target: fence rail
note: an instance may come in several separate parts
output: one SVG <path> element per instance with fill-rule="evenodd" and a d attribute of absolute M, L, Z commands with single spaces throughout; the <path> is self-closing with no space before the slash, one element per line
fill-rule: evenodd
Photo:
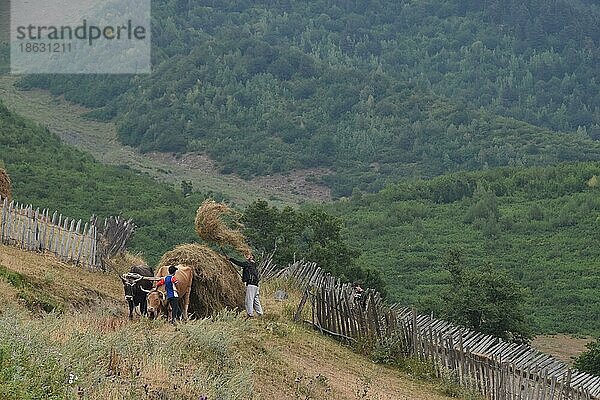
<path fill-rule="evenodd" d="M 99 231 L 96 217 L 92 217 L 89 222 L 84 223 L 81 219 L 76 220 L 55 212 L 51 216 L 48 209 L 41 210 L 30 205 L 26 205 L 0 198 L 0 203 L 2 207 L 0 214 L 0 243 L 17 246 L 26 251 L 46 251 L 54 254 L 63 261 L 93 268 L 103 268 L 104 260 L 122 250 L 133 231 L 134 226 L 131 220 L 126 221 L 118 217 L 112 217 L 104 221 L 104 231 Z"/>
<path fill-rule="evenodd" d="M 299 319 L 306 304 L 310 300 L 311 320 L 307 321 L 323 332 L 347 341 L 369 340 L 382 344 L 393 343 L 405 353 L 432 362 L 438 376 L 450 372 L 461 385 L 479 392 L 488 400 L 585 400 L 600 399 L 600 377 L 574 370 L 563 362 L 523 344 L 508 343 L 496 337 L 479 333 L 430 316 L 418 315 L 414 309 L 395 306 L 388 307 L 383 302 L 379 293 L 369 289 L 358 295 L 350 284 L 341 282 L 325 272 L 314 263 L 299 261 L 280 271 L 279 275 L 293 280 L 305 292 L 295 316 Z"/>

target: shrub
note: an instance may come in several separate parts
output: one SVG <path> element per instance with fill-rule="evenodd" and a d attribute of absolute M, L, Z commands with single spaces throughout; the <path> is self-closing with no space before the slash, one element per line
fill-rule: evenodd
<path fill-rule="evenodd" d="M 575 361 L 574 366 L 581 371 L 587 372 L 596 375 L 600 375 L 600 337 L 595 341 L 587 344 L 586 346 L 588 350 L 580 355 Z"/>

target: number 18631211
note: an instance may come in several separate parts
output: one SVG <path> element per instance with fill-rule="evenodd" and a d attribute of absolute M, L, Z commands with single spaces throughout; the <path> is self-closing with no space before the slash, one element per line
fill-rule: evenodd
<path fill-rule="evenodd" d="M 45 43 L 28 42 L 24 43 L 19 43 L 19 50 L 23 53 L 70 53 L 72 50 L 72 43 Z"/>

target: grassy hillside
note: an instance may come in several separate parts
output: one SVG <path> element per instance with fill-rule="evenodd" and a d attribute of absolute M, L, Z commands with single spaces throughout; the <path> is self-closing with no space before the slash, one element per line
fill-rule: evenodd
<path fill-rule="evenodd" d="M 196 192 L 186 197 L 180 190 L 153 180 L 148 176 L 131 169 L 127 166 L 112 167 L 99 164 L 90 156 L 62 143 L 58 137 L 37 125 L 10 112 L 0 103 L 0 157 L 12 179 L 14 198 L 20 202 L 33 204 L 37 207 L 56 210 L 70 217 L 88 219 L 93 213 L 102 217 L 119 214 L 134 219 L 137 227 L 131 246 L 134 251 L 143 251 L 150 262 L 155 263 L 161 255 L 175 244 L 192 240 L 196 237 L 192 227 L 195 211 L 206 195 Z"/>
<path fill-rule="evenodd" d="M 600 230 L 600 194 L 597 180 L 589 180 L 595 175 L 600 177 L 600 163 L 575 163 L 543 168 L 508 168 L 483 172 L 448 175 L 425 181 L 406 182 L 390 186 L 375 195 L 357 195 L 329 206 L 329 210 L 343 217 L 346 222 L 345 235 L 363 251 L 358 264 L 372 266 L 384 272 L 390 300 L 404 304 L 417 303 L 424 310 L 440 311 L 442 293 L 450 276 L 441 266 L 449 250 L 459 249 L 466 264 L 493 270 L 505 270 L 527 288 L 531 295 L 526 308 L 537 332 L 568 332 L 600 335 L 600 302 L 597 295 L 599 288 L 600 248 L 597 243 Z"/>
<path fill-rule="evenodd" d="M 175 187 L 156 181 L 148 172 L 141 172 L 126 165 L 108 166 L 95 161 L 90 155 L 63 143 L 56 135 L 34 123 L 11 112 L 0 103 L 0 164 L 6 167 L 13 182 L 13 197 L 19 202 L 58 211 L 68 217 L 86 219 L 95 214 L 101 217 L 120 214 L 133 220 L 137 227 L 130 245 L 131 251 L 143 253 L 151 265 L 155 265 L 160 257 L 175 245 L 186 242 L 197 242 L 199 239 L 194 229 L 194 219 L 199 206 L 205 198 L 210 197 L 218 201 L 222 200 L 224 196 L 211 191 L 204 192 L 192 191 L 188 184 Z M 348 254 L 339 252 L 339 246 L 346 246 L 337 234 L 330 244 L 336 248 L 336 252 L 320 251 L 322 244 L 312 241 L 279 259 L 281 265 L 285 265 L 294 257 L 311 257 L 318 263 L 326 257 L 332 271 L 352 270 L 352 274 L 362 274 L 361 268 L 348 265 Z M 266 192 L 260 189 L 242 185 L 231 188 L 232 179 L 222 184 L 229 189 L 236 189 L 236 199 L 242 198 L 246 203 Z M 100 143 L 107 144 L 108 148 L 101 147 L 98 151 L 109 151 L 114 148 L 123 152 L 121 147 L 99 139 Z M 220 179 L 213 174 L 214 184 L 218 185 Z M 289 199 L 297 199 L 302 196 L 284 196 Z M 322 219 L 321 216 L 315 216 L 313 220 Z M 87 137 L 93 144 L 95 138 Z M 96 131 L 97 137 L 103 133 Z"/>
<path fill-rule="evenodd" d="M 222 171 L 249 177 L 301 168 L 326 167 L 335 171 L 327 181 L 338 195 L 349 195 L 354 187 L 373 191 L 399 176 L 430 176 L 452 171 L 510 165 L 543 165 L 559 161 L 598 160 L 600 131 L 598 81 L 600 10 L 595 2 L 579 0 L 548 2 L 529 0 L 520 2 L 432 0 L 405 1 L 383 0 L 359 2 L 345 0 L 304 2 L 231 0 L 194 2 L 173 0 L 153 3 L 154 72 L 149 76 L 29 76 L 22 83 L 23 88 L 44 87 L 71 100 L 100 109 L 90 114 L 97 118 L 116 120 L 121 141 L 147 151 L 203 151 L 219 162 Z"/>
<path fill-rule="evenodd" d="M 3 305 L 0 315 L 0 397 L 7 400 L 43 399 L 76 399 L 81 395 L 90 399 L 126 398 L 169 399 L 197 399 L 203 393 L 210 399 L 362 399 L 366 398 L 389 399 L 441 400 L 449 398 L 439 394 L 443 387 L 413 380 L 405 374 L 376 364 L 334 341 L 290 320 L 301 296 L 291 290 L 289 299 L 281 303 L 271 299 L 277 284 L 264 285 L 262 292 L 266 315 L 261 321 L 247 321 L 232 312 L 224 312 L 211 318 L 181 325 L 176 329 L 162 321 L 127 320 L 121 284 L 115 274 L 93 273 L 60 263 L 51 258 L 0 245 L 0 295 Z M 37 297 L 52 298 L 63 312 L 45 313 L 22 298 L 34 288 Z"/>

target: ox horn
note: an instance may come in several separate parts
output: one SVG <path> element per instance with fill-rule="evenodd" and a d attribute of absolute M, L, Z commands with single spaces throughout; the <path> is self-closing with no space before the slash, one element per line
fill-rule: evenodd
<path fill-rule="evenodd" d="M 146 293 L 150 293 L 153 291 L 151 290 L 147 290 L 142 287 L 140 287 L 141 290 Z"/>
<path fill-rule="evenodd" d="M 143 281 L 144 280 L 151 281 L 155 282 L 153 281 L 158 281 L 162 279 L 163 278 L 157 277 L 150 277 L 142 276 Z"/>

